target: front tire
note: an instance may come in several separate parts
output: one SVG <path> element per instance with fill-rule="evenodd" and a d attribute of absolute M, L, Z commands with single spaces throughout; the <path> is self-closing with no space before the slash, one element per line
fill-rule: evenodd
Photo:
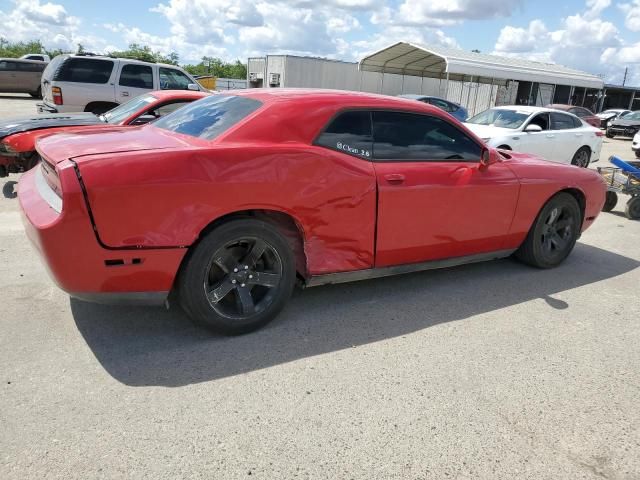
<path fill-rule="evenodd" d="M 530 230 L 525 240 L 515 254 L 516 258 L 529 265 L 543 269 L 556 267 L 566 259 L 574 247 L 580 230 L 582 217 L 579 206 L 575 198 L 567 193 L 561 192 L 550 199 L 543 207 Z"/>
<path fill-rule="evenodd" d="M 587 168 L 590 162 L 591 152 L 588 147 L 581 147 L 574 155 L 570 164 L 583 168 Z"/>
<path fill-rule="evenodd" d="M 179 278 L 178 293 L 183 308 L 195 323 L 220 333 L 231 335 L 247 333 L 263 326 L 273 319 L 282 309 L 292 293 L 296 277 L 294 255 L 286 240 L 278 230 L 269 223 L 252 219 L 240 219 L 231 221 L 214 229 L 201 240 L 187 259 Z"/>

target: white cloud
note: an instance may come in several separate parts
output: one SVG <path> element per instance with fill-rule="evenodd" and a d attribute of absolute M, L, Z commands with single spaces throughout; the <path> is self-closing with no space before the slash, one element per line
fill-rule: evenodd
<path fill-rule="evenodd" d="M 399 24 L 436 26 L 451 25 L 467 20 L 483 19 L 510 16 L 514 10 L 523 4 L 523 0 L 422 0 L 404 0 L 400 7 L 395 21 Z"/>
<path fill-rule="evenodd" d="M 632 31 L 636 32 L 640 31 L 640 0 L 634 0 L 632 3 L 622 4 L 618 7 L 626 14 L 625 20 L 625 24 L 626 28 Z"/>
<path fill-rule="evenodd" d="M 611 5 L 611 0 L 587 0 L 584 11 L 567 17 L 562 20 L 561 28 L 550 32 L 541 20 L 534 20 L 526 28 L 507 26 L 502 29 L 495 46 L 495 53 L 500 55 L 521 56 L 534 60 L 557 63 L 595 74 L 603 74 L 608 82 L 620 81 L 620 72 L 624 70 L 621 64 L 636 56 L 631 46 L 625 46 L 619 30 L 614 24 L 601 18 L 601 13 Z"/>
<path fill-rule="evenodd" d="M 504 27 L 500 32 L 495 48 L 497 53 L 520 53 L 531 52 L 540 47 L 541 44 L 546 46 L 548 43 L 549 32 L 544 24 L 541 20 L 533 20 L 526 29 L 509 26 Z"/>

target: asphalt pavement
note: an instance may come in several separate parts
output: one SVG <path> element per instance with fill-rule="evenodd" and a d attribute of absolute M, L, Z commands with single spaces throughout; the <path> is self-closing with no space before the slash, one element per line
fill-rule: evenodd
<path fill-rule="evenodd" d="M 640 223 L 623 217 L 624 198 L 612 213 L 601 214 L 563 265 L 555 270 L 535 270 L 508 259 L 456 268 L 298 291 L 282 315 L 260 332 L 236 338 L 219 337 L 194 327 L 179 309 L 109 307 L 74 301 L 55 287 L 24 234 L 16 200 L 5 187 L 0 208 L 0 479 L 237 479 L 594 479 L 627 480 L 640 479 Z M 35 101 L 0 97 L 0 115 L 35 112 Z M 630 158 L 630 141 L 606 140 L 603 159 L 614 152 Z"/>

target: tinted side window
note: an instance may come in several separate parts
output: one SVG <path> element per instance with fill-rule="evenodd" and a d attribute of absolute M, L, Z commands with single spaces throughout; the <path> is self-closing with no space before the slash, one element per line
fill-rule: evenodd
<path fill-rule="evenodd" d="M 530 120 L 529 125 L 533 124 L 536 125 L 540 126 L 543 130 L 549 130 L 549 117 L 547 113 L 542 113 L 537 115 Z"/>
<path fill-rule="evenodd" d="M 373 112 L 374 133 L 374 159 L 379 160 L 462 160 L 479 161 L 481 154 L 481 146 L 459 129 L 444 120 L 431 116 L 407 113 L 393 112 Z"/>
<path fill-rule="evenodd" d="M 42 61 L 44 61 L 44 57 L 40 56 L 32 56 L 34 55 L 30 56 L 29 55 L 28 59 Z"/>
<path fill-rule="evenodd" d="M 62 81 L 86 83 L 104 84 L 108 82 L 114 65 L 113 61 L 105 60 L 78 58 L 70 58 L 60 65 L 53 78 L 54 81 Z"/>
<path fill-rule="evenodd" d="M 345 153 L 357 156 L 371 160 L 372 144 L 371 119 L 371 113 L 367 111 L 352 111 L 342 113 L 332 120 L 323 132 L 319 136 L 315 143 L 322 146 Z"/>
<path fill-rule="evenodd" d="M 14 62 L 13 62 L 4 61 L 0 62 L 0 70 L 5 71 L 17 71 L 18 68 L 16 63 Z"/>
<path fill-rule="evenodd" d="M 173 89 L 184 90 L 188 89 L 188 84 L 193 83 L 190 78 L 180 71 L 175 69 L 160 67 L 159 72 L 160 81 L 160 85 L 161 89 Z"/>
<path fill-rule="evenodd" d="M 191 102 L 188 101 L 180 101 L 173 103 L 162 105 L 153 109 L 153 113 L 157 117 L 161 117 L 166 115 Z"/>
<path fill-rule="evenodd" d="M 574 116 L 575 117 L 571 117 L 572 120 L 574 124 L 574 128 L 579 128 L 583 126 L 583 125 L 582 121 L 578 118 Z"/>
<path fill-rule="evenodd" d="M 556 112 L 551 113 L 552 130 L 558 130 L 575 128 L 574 119 L 572 116 L 561 113 Z"/>
<path fill-rule="evenodd" d="M 128 64 L 122 68 L 120 76 L 119 85 L 132 87 L 136 88 L 153 89 L 153 79 L 152 68 L 149 66 L 132 64 Z"/>
<path fill-rule="evenodd" d="M 17 63 L 18 70 L 28 72 L 41 72 L 44 70 L 45 66 L 44 64 L 41 64 L 25 62 L 24 63 L 20 62 L 21 63 Z"/>

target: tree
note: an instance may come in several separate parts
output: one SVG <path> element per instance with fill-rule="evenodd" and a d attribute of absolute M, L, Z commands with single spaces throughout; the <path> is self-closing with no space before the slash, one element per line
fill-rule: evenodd
<path fill-rule="evenodd" d="M 0 36 L 0 57 L 16 58 L 29 53 L 41 53 L 45 51 L 44 47 L 40 41 L 36 40 L 25 42 L 11 42 Z"/>
<path fill-rule="evenodd" d="M 165 56 L 159 52 L 155 51 L 155 52 L 148 46 L 142 46 L 136 43 L 134 43 L 129 45 L 128 50 L 108 52 L 112 56 L 122 58 L 129 58 L 149 62 L 167 63 L 177 65 L 179 57 L 176 52 L 172 52 L 167 56 Z"/>
<path fill-rule="evenodd" d="M 238 60 L 233 63 L 224 62 L 221 58 L 204 56 L 201 62 L 195 65 L 185 65 L 184 69 L 193 75 L 211 75 L 220 78 L 226 78 L 245 79 L 247 74 L 247 66 Z"/>

